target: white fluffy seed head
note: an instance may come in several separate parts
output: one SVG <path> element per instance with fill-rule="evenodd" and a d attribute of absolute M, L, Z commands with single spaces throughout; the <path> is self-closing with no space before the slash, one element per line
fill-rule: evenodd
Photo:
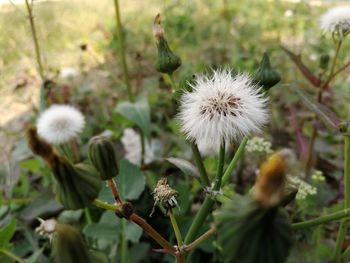
<path fill-rule="evenodd" d="M 59 144 L 67 142 L 72 139 L 77 137 L 79 133 L 83 130 L 85 123 L 84 117 L 80 111 L 71 106 L 67 105 L 53 105 L 42 113 L 37 121 L 37 126 L 38 134 L 48 142 L 54 144 Z"/>
<path fill-rule="evenodd" d="M 266 108 L 267 100 L 260 92 L 261 88 L 253 83 L 249 75 L 242 73 L 233 76 L 230 70 L 218 70 L 213 72 L 212 76 L 201 75 L 196 78 L 194 84 L 190 84 L 193 90 L 192 92 L 187 92 L 182 96 L 179 117 L 182 127 L 182 131 L 186 134 L 188 139 L 193 140 L 198 144 L 205 142 L 217 148 L 224 140 L 227 144 L 233 140 L 239 140 L 244 136 L 252 133 L 259 132 L 261 128 L 268 120 L 268 113 Z"/>
<path fill-rule="evenodd" d="M 329 10 L 321 16 L 320 23 L 320 27 L 325 31 L 327 31 L 333 33 L 338 33 L 343 35 L 350 32 L 350 6 L 339 6 L 333 8 Z"/>

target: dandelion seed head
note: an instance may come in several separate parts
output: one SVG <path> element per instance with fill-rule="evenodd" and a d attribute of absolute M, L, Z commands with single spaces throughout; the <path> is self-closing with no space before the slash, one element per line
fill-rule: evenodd
<path fill-rule="evenodd" d="M 213 72 L 212 76 L 200 75 L 196 78 L 194 83 L 190 84 L 192 88 L 193 92 L 187 92 L 182 96 L 179 117 L 183 131 L 189 140 L 194 140 L 198 145 L 204 141 L 212 145 L 218 146 L 223 141 L 228 142 L 239 139 L 246 135 L 260 131 L 261 127 L 267 122 L 268 117 L 268 113 L 266 108 L 267 100 L 260 92 L 260 87 L 254 84 L 248 74 L 241 73 L 233 76 L 230 70 L 218 70 Z"/>
<path fill-rule="evenodd" d="M 71 106 L 67 105 L 53 105 L 42 113 L 37 121 L 37 128 L 38 134 L 48 142 L 54 144 L 59 144 L 67 142 L 72 139 L 77 137 L 78 135 L 83 129 L 85 125 L 85 121 L 84 117 L 80 111 Z"/>
<path fill-rule="evenodd" d="M 333 33 L 339 33 L 343 35 L 350 32 L 350 6 L 339 6 L 333 8 L 329 10 L 321 16 L 320 22 L 320 26 L 322 30 L 327 31 Z"/>

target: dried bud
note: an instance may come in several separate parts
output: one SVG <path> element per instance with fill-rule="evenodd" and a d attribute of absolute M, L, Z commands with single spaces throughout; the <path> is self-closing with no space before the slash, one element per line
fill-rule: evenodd
<path fill-rule="evenodd" d="M 56 228 L 56 232 L 53 239 L 53 254 L 55 258 L 55 262 L 60 263 L 80 263 L 78 262 L 90 263 L 95 262 L 92 260 L 92 256 L 79 232 L 73 227 L 69 225 L 65 224 L 57 224 Z"/>
<path fill-rule="evenodd" d="M 99 174 L 94 167 L 86 164 L 79 164 L 75 165 L 71 164 L 68 160 L 63 157 L 60 157 L 58 163 L 53 169 L 53 173 L 55 178 L 57 182 L 57 193 L 58 199 L 66 209 L 78 209 L 83 208 L 90 204 L 98 195 L 101 188 L 100 178 Z"/>
<path fill-rule="evenodd" d="M 161 178 L 157 183 L 157 184 L 153 192 L 153 194 L 155 202 L 154 207 L 158 204 L 159 204 L 168 209 L 174 208 L 178 206 L 178 203 L 176 199 L 178 196 L 178 192 L 170 187 L 168 183 L 167 182 L 167 178 Z M 153 209 L 151 214 L 152 214 L 154 209 Z"/>
<path fill-rule="evenodd" d="M 260 172 L 255 185 L 254 194 L 255 200 L 263 206 L 268 208 L 273 207 L 279 204 L 284 197 L 286 176 L 286 163 L 282 154 L 278 152 L 272 155 L 262 164 L 260 168 Z"/>
<path fill-rule="evenodd" d="M 89 157 L 90 161 L 96 169 L 100 174 L 102 180 L 107 180 L 111 179 L 117 175 L 119 171 L 117 157 L 115 149 L 113 144 L 110 140 L 103 136 L 96 136 L 90 139 L 89 146 Z"/>
<path fill-rule="evenodd" d="M 263 87 L 266 92 L 268 90 L 277 84 L 281 79 L 280 75 L 277 71 L 272 68 L 270 62 L 268 54 L 265 52 L 264 54 L 261 62 L 258 69 L 255 74 L 254 77 L 255 82 Z"/>
<path fill-rule="evenodd" d="M 158 72 L 164 73 L 171 74 L 181 65 L 181 61 L 180 57 L 179 57 L 172 52 L 164 36 L 164 29 L 161 27 L 160 22 L 160 15 L 158 14 L 155 19 L 154 21 L 153 28 L 153 32 L 156 39 L 156 41 L 158 52 L 158 56 L 156 64 L 156 68 Z"/>
<path fill-rule="evenodd" d="M 27 130 L 27 139 L 29 147 L 35 154 L 40 156 L 41 157 L 48 163 L 50 167 L 54 166 L 56 162 L 58 157 L 54 151 L 54 148 L 37 134 L 37 129 L 34 127 L 32 127 Z"/>
<path fill-rule="evenodd" d="M 54 219 L 42 220 L 44 219 L 39 218 L 38 219 L 40 222 L 40 226 L 35 229 L 35 233 L 36 232 L 40 235 L 46 237 L 48 237 L 51 243 L 54 234 L 56 230 L 57 221 Z"/>

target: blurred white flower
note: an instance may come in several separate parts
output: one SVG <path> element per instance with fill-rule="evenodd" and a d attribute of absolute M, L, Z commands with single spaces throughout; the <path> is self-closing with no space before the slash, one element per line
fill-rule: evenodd
<path fill-rule="evenodd" d="M 198 144 L 204 141 L 211 145 L 218 148 L 221 142 L 225 141 L 227 144 L 233 140 L 237 140 L 246 135 L 251 133 L 260 131 L 260 129 L 267 121 L 268 117 L 268 113 L 266 108 L 267 100 L 260 92 L 261 88 L 253 83 L 249 75 L 243 73 L 232 76 L 231 70 L 218 70 L 213 72 L 212 76 L 201 75 L 197 77 L 194 84 L 190 84 L 193 90 L 192 92 L 187 92 L 182 96 L 179 117 L 183 131 L 187 136 L 187 138 L 193 140 Z"/>
<path fill-rule="evenodd" d="M 292 17 L 294 14 L 292 10 L 289 9 L 285 11 L 284 16 L 287 17 Z"/>
<path fill-rule="evenodd" d="M 83 129 L 85 125 L 84 117 L 80 111 L 71 106 L 67 105 L 53 105 L 42 113 L 37 121 L 37 126 L 38 134 L 48 142 L 54 144 L 59 144 L 67 142 L 72 139 L 78 136 L 78 135 Z"/>
<path fill-rule="evenodd" d="M 46 237 L 48 237 L 50 241 L 50 243 L 56 230 L 57 221 L 54 219 L 42 220 L 44 219 L 38 218 L 38 219 L 40 222 L 40 226 L 39 226 L 34 230 L 40 235 Z"/>
<path fill-rule="evenodd" d="M 339 6 L 333 8 L 329 10 L 321 16 L 320 22 L 320 26 L 322 30 L 328 31 L 332 33 L 338 33 L 343 35 L 349 32 L 350 32 L 350 6 Z"/>
<path fill-rule="evenodd" d="M 317 188 L 307 183 L 299 178 L 298 177 L 289 175 L 287 178 L 288 178 L 288 182 L 290 186 L 297 188 L 298 190 L 296 197 L 297 200 L 303 200 L 307 198 L 307 196 L 314 195 L 318 194 L 317 193 Z"/>
<path fill-rule="evenodd" d="M 264 153 L 268 154 L 272 153 L 271 144 L 271 142 L 267 141 L 263 138 L 259 137 L 254 137 L 248 140 L 246 147 L 247 152 L 253 152 Z"/>
<path fill-rule="evenodd" d="M 65 67 L 60 70 L 59 78 L 64 79 L 71 79 L 78 75 L 78 71 L 74 68 L 70 67 Z"/>
<path fill-rule="evenodd" d="M 312 174 L 311 178 L 315 183 L 316 181 L 316 183 L 325 181 L 325 178 L 322 171 L 317 170 Z"/>
<path fill-rule="evenodd" d="M 124 132 L 121 141 L 124 147 L 125 151 L 125 158 L 132 163 L 137 165 L 141 165 L 141 142 L 140 135 L 134 130 L 130 128 L 124 129 Z M 146 142 L 145 145 L 145 163 L 147 164 L 151 162 L 160 158 L 163 151 L 163 147 L 160 141 L 156 139 L 152 139 L 150 143 Z"/>

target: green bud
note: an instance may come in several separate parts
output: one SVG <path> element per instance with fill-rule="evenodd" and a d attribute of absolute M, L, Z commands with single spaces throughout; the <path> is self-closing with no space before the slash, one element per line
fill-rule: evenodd
<path fill-rule="evenodd" d="M 65 208 L 70 209 L 78 209 L 83 208 L 87 206 L 98 196 L 101 186 L 100 178 L 99 174 L 94 167 L 86 164 L 80 164 L 74 165 L 70 163 L 65 157 L 60 157 L 56 164 L 53 168 L 53 173 L 56 180 L 57 184 L 56 192 L 59 200 Z"/>
<path fill-rule="evenodd" d="M 153 26 L 153 32 L 156 39 L 158 52 L 158 56 L 157 60 L 156 65 L 155 65 L 158 72 L 164 73 L 171 74 L 181 65 L 181 61 L 180 57 L 174 54 L 171 50 L 164 36 L 164 30 L 160 24 L 160 15 L 158 14 L 155 18 Z"/>
<path fill-rule="evenodd" d="M 322 70 L 327 70 L 329 63 L 330 58 L 328 54 L 322 54 L 320 58 L 320 65 L 319 65 Z"/>
<path fill-rule="evenodd" d="M 117 157 L 115 149 L 113 144 L 110 140 L 105 137 L 101 136 L 96 136 L 90 139 L 89 146 L 89 157 L 90 161 L 93 165 L 99 172 L 102 180 L 107 180 L 111 179 L 117 175 L 119 171 Z"/>
<path fill-rule="evenodd" d="M 277 84 L 281 79 L 280 75 L 277 71 L 272 68 L 270 62 L 268 54 L 265 52 L 262 59 L 261 63 L 260 63 L 259 67 L 254 76 L 254 81 L 258 84 L 262 86 L 266 92 L 268 90 Z"/>
<path fill-rule="evenodd" d="M 174 54 L 171 50 L 165 38 L 163 37 L 162 36 L 157 44 L 158 52 L 158 58 L 155 66 L 156 66 L 157 71 L 163 73 L 171 74 L 181 65 L 181 61 L 180 57 Z"/>
<path fill-rule="evenodd" d="M 55 262 L 60 263 L 90 263 L 94 262 L 90 253 L 90 252 L 85 244 L 83 239 L 80 233 L 73 227 L 69 225 L 65 224 L 56 224 L 55 234 L 53 240 L 53 253 L 55 260 Z"/>

